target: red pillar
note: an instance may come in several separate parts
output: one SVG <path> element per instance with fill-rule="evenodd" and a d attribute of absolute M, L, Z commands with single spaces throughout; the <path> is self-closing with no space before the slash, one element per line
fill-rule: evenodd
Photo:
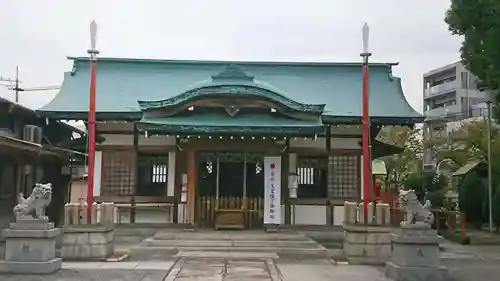
<path fill-rule="evenodd" d="M 95 128 L 96 114 L 96 104 L 95 100 L 96 94 L 96 57 L 99 52 L 96 48 L 97 25 L 95 21 L 90 22 L 90 38 L 91 48 L 87 52 L 90 56 L 90 84 L 89 103 L 88 126 L 88 188 L 87 193 L 88 217 L 90 222 L 92 211 L 92 205 L 94 201 L 94 196 L 93 192 L 94 184 L 95 148 L 95 136 L 96 132 Z"/>
<path fill-rule="evenodd" d="M 96 62 L 95 58 L 91 54 L 90 69 L 90 93 L 89 104 L 88 127 L 88 188 L 87 193 L 88 215 L 89 219 L 91 218 L 92 210 L 92 206 L 94 198 L 93 192 L 94 184 L 94 176 L 95 154 L 95 124 L 96 114 L 95 103 L 96 81 Z"/>
<path fill-rule="evenodd" d="M 367 209 L 371 194 L 372 170 L 372 165 L 370 143 L 370 132 L 369 128 L 370 124 L 369 115 L 369 88 L 368 65 L 368 57 L 371 55 L 368 53 L 364 53 L 360 55 L 364 58 L 362 70 L 362 138 L 363 160 L 363 175 L 364 205 L 364 214 L 365 220 L 367 219 L 368 211 Z"/>

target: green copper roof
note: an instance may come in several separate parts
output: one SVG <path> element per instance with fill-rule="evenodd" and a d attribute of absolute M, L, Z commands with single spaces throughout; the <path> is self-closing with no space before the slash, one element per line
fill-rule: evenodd
<path fill-rule="evenodd" d="M 263 115 L 236 115 L 232 117 L 212 114 L 194 114 L 191 116 L 149 117 L 144 117 L 136 123 L 139 130 L 146 130 L 154 132 L 187 133 L 197 134 L 210 133 L 267 134 L 295 134 L 299 135 L 324 133 L 324 127 L 319 117 L 315 120 L 297 120 L 280 116 Z"/>
<path fill-rule="evenodd" d="M 288 98 L 285 93 L 281 93 L 279 89 L 276 89 L 271 86 L 256 80 L 251 76 L 244 72 L 240 67 L 230 64 L 219 74 L 212 76 L 210 80 L 203 81 L 192 86 L 181 94 L 158 101 L 139 101 L 141 111 L 177 105 L 193 99 L 214 95 L 221 96 L 228 96 L 235 98 L 249 96 L 267 99 L 273 101 L 281 107 L 286 107 L 284 111 L 293 111 L 306 113 L 319 114 L 323 113 L 326 104 L 309 105 L 301 103 Z"/>
<path fill-rule="evenodd" d="M 247 86 L 266 92 L 284 104 L 300 106 L 306 105 L 317 109 L 324 104 L 323 122 L 359 122 L 361 115 L 361 63 L 310 63 L 276 62 L 245 62 L 154 60 L 99 58 L 97 64 L 97 83 L 96 106 L 98 119 L 120 119 L 125 118 L 140 119 L 142 115 L 139 101 L 171 102 L 192 91 L 202 91 L 205 86 L 225 86 L 243 87 Z M 370 115 L 373 122 L 397 124 L 404 123 L 413 123 L 422 121 L 423 117 L 408 104 L 403 94 L 400 79 L 392 76 L 391 68 L 395 64 L 373 63 L 370 67 Z M 60 91 L 52 101 L 37 111 L 45 116 L 52 116 L 63 119 L 86 119 L 88 112 L 89 74 L 89 58 L 70 58 L 75 62 L 72 71 L 65 73 Z M 245 71 L 247 80 L 242 76 L 239 83 L 224 81 L 223 74 L 220 81 L 214 81 L 214 77 L 221 74 L 228 65 L 236 65 Z"/>

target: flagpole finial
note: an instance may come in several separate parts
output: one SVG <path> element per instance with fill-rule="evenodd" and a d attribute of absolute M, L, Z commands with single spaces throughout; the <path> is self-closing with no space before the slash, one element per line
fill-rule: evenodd
<path fill-rule="evenodd" d="M 371 54 L 369 51 L 369 41 L 370 29 L 368 23 L 364 23 L 363 27 L 362 28 L 362 40 L 363 52 L 362 50 L 361 56 L 366 57 L 370 56 Z"/>
<path fill-rule="evenodd" d="M 90 24 L 90 50 L 86 51 L 91 55 L 95 55 L 99 53 L 100 52 L 96 49 L 97 33 L 97 24 L 95 20 L 92 20 Z"/>

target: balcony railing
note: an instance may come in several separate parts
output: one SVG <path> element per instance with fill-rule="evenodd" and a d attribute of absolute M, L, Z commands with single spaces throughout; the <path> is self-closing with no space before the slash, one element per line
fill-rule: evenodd
<path fill-rule="evenodd" d="M 461 109 L 459 105 L 449 105 L 451 106 L 440 107 L 432 109 L 425 111 L 425 115 L 428 119 L 431 118 L 437 118 L 444 117 L 442 118 L 452 115 L 456 115 L 461 113 Z"/>
<path fill-rule="evenodd" d="M 431 87 L 427 88 L 424 92 L 425 97 L 429 97 L 437 95 L 448 92 L 454 90 L 459 89 L 457 80 L 441 84 Z"/>

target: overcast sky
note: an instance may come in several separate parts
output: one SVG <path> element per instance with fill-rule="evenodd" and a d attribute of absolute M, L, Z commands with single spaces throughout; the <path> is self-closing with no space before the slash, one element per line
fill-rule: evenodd
<path fill-rule="evenodd" d="M 0 0 L 0 77 L 15 77 L 15 68 L 18 64 L 23 87 L 33 87 L 59 85 L 62 81 L 63 73 L 72 67 L 66 56 L 86 55 L 89 44 L 89 23 L 94 18 L 98 24 L 98 48 L 103 56 L 175 59 L 327 61 L 360 61 L 361 43 L 361 28 L 364 22 L 368 22 L 371 29 L 370 46 L 373 61 L 401 62 L 394 70 L 396 75 L 402 77 L 406 97 L 415 109 L 422 111 L 422 74 L 434 68 L 457 61 L 459 57 L 460 38 L 450 35 L 443 19 L 450 0 L 200 0 Z M 56 92 L 22 92 L 20 103 L 33 108 L 40 107 L 52 99 Z M 10 98 L 14 95 L 0 85 L 0 95 Z"/>

